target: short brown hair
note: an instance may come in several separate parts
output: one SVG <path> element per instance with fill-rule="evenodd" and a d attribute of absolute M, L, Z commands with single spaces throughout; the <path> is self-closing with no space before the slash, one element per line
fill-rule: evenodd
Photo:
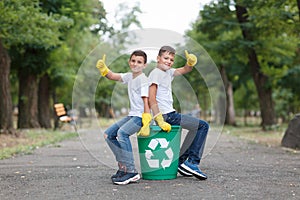
<path fill-rule="evenodd" d="M 173 54 L 173 56 L 176 52 L 176 51 L 173 47 L 169 46 L 162 46 L 159 51 L 158 56 L 161 56 L 163 53 L 168 52 L 170 53 L 168 54 Z"/>
<path fill-rule="evenodd" d="M 144 64 L 148 63 L 147 62 L 147 55 L 144 51 L 140 50 L 135 50 L 130 56 L 129 61 L 131 59 L 133 55 L 138 56 L 142 56 L 144 59 Z"/>

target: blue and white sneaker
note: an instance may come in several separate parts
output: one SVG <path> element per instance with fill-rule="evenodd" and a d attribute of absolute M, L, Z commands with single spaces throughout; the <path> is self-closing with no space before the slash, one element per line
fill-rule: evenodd
<path fill-rule="evenodd" d="M 111 178 L 112 179 L 123 176 L 124 174 L 125 176 L 125 172 L 120 170 L 119 170 L 115 173 L 117 174 L 112 175 Z"/>
<path fill-rule="evenodd" d="M 201 180 L 205 180 L 207 179 L 207 175 L 202 172 L 198 167 L 198 165 L 190 163 L 191 162 L 186 161 L 179 166 L 184 169 L 186 171 L 190 173 L 197 178 Z"/>
<path fill-rule="evenodd" d="M 180 165 L 178 167 L 178 172 L 183 176 L 187 177 L 191 177 L 194 175 L 192 174 L 187 171 Z"/>
<path fill-rule="evenodd" d="M 139 179 L 140 181 L 140 177 L 139 173 L 134 173 L 136 172 L 131 173 L 127 173 L 129 172 L 125 173 L 121 176 L 114 178 L 112 180 L 113 183 L 119 185 L 125 185 L 131 183 L 138 182 Z"/>

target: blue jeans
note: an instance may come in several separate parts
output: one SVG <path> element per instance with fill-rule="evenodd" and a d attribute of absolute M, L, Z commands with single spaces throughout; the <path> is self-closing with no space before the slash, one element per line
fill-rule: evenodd
<path fill-rule="evenodd" d="M 142 125 L 142 118 L 135 116 L 126 116 L 126 117 L 120 120 L 108 128 L 105 132 L 106 135 L 107 133 L 107 137 L 105 140 L 115 156 L 117 162 L 123 166 L 125 165 L 128 172 L 132 172 L 136 171 L 135 169 L 134 160 L 131 143 L 129 136 L 130 136 L 139 131 Z"/>
<path fill-rule="evenodd" d="M 182 145 L 180 150 L 179 165 L 185 161 L 186 160 L 187 160 L 192 163 L 195 164 L 199 165 L 201 160 L 209 127 L 209 124 L 205 121 L 191 116 L 178 113 L 174 111 L 175 112 L 168 113 L 163 115 L 164 118 L 166 122 L 172 125 L 180 125 L 183 129 L 187 129 L 188 131 L 187 135 Z"/>

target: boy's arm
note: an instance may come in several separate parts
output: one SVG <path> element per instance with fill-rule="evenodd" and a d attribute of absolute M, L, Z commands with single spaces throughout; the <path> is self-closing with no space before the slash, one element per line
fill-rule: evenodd
<path fill-rule="evenodd" d="M 157 86 L 156 84 L 152 84 L 149 88 L 149 104 L 151 111 L 152 109 L 153 116 L 156 116 L 160 111 L 158 107 L 157 101 L 156 100 Z"/>
<path fill-rule="evenodd" d="M 107 75 L 105 77 L 111 80 L 120 81 L 122 81 L 121 74 L 119 73 L 115 73 L 111 71 L 109 71 Z"/>
<path fill-rule="evenodd" d="M 187 62 L 186 62 L 185 66 L 181 67 L 182 68 L 177 68 L 174 73 L 174 76 L 177 76 L 185 74 L 191 71 L 192 71 L 193 67 L 196 65 L 197 61 L 197 57 L 193 54 L 189 54 L 187 50 L 185 50 L 185 54 Z"/>
<path fill-rule="evenodd" d="M 179 76 L 190 72 L 191 70 L 192 72 L 193 67 L 191 66 L 186 65 L 180 68 L 176 68 L 175 73 L 174 71 L 174 76 Z"/>
<path fill-rule="evenodd" d="M 168 123 L 164 121 L 162 114 L 159 109 L 156 99 L 157 90 L 157 86 L 156 84 L 152 84 L 149 89 L 149 104 L 151 109 L 153 113 L 154 119 L 157 124 L 163 131 L 170 132 L 171 130 L 171 125 Z"/>
<path fill-rule="evenodd" d="M 143 96 L 142 98 L 144 103 L 144 113 L 150 113 L 149 103 L 148 99 L 150 98 L 146 97 Z"/>
<path fill-rule="evenodd" d="M 103 77 L 107 77 L 108 79 L 117 81 L 121 81 L 121 74 L 112 72 L 106 65 L 105 63 L 106 57 L 106 55 L 104 54 L 102 59 L 98 60 L 96 66 L 99 69 L 100 73 Z"/>

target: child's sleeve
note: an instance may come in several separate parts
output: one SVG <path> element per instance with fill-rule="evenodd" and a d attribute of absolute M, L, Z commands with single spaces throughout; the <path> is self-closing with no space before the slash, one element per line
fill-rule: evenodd
<path fill-rule="evenodd" d="M 175 68 L 172 68 L 168 70 L 169 73 L 172 78 L 174 78 L 174 74 L 176 70 Z"/>
<path fill-rule="evenodd" d="M 153 84 L 153 83 L 157 85 L 159 85 L 159 75 L 157 70 L 155 68 L 149 75 L 149 85 Z"/>
<path fill-rule="evenodd" d="M 131 73 L 120 73 L 121 77 L 121 78 L 120 82 L 124 84 L 127 84 L 129 82 L 131 75 Z"/>
<path fill-rule="evenodd" d="M 144 76 L 142 80 L 141 78 L 141 97 L 148 97 L 149 95 L 149 88 L 150 84 L 149 79 L 148 77 Z"/>

